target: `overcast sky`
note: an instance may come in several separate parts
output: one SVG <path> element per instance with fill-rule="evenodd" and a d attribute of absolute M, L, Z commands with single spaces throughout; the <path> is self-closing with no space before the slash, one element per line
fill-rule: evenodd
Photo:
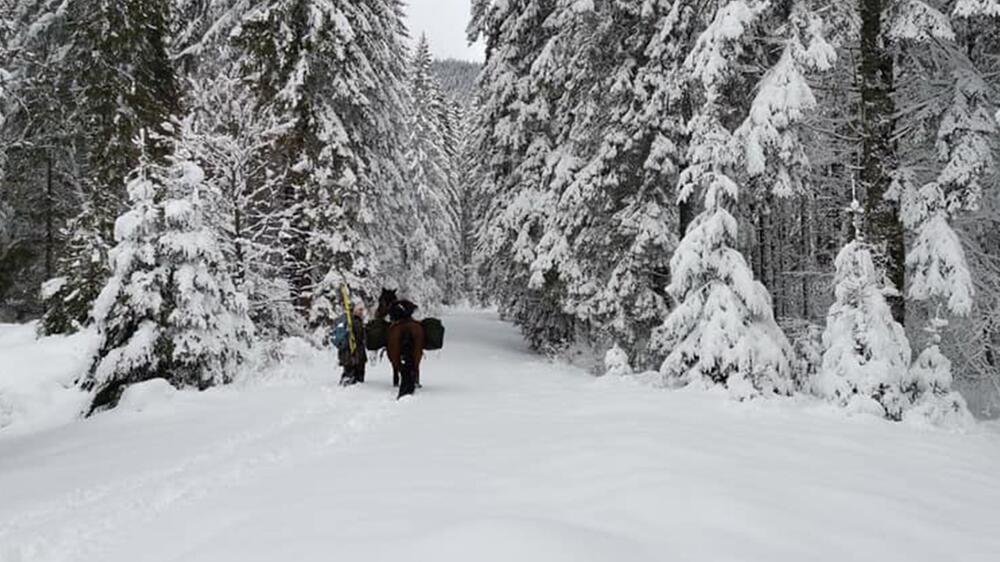
<path fill-rule="evenodd" d="M 483 57 L 483 49 L 480 45 L 468 46 L 466 40 L 466 29 L 470 14 L 470 0 L 408 0 L 409 23 L 410 33 L 416 40 L 422 32 L 427 34 L 433 56 L 440 58 L 452 58 L 481 61 Z"/>

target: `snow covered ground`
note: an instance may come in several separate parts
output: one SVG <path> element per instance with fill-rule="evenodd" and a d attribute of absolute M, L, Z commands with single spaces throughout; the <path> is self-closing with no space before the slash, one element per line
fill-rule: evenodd
<path fill-rule="evenodd" d="M 74 388 L 75 378 L 87 368 L 87 359 L 96 343 L 96 336 L 90 332 L 69 337 L 46 338 L 41 344 L 35 339 L 35 325 L 16 325 L 0 324 L 0 436 L 13 431 L 23 431 L 72 422 L 84 405 L 86 397 Z"/>
<path fill-rule="evenodd" d="M 267 379 L 203 393 L 174 393 L 152 384 L 133 393 L 119 411 L 68 424 L 63 412 L 79 398 L 70 389 L 36 401 L 48 414 L 39 419 L 21 411 L 17 423 L 0 432 L 0 561 L 204 562 L 305 561 L 677 561 L 991 561 L 1000 560 L 1000 433 L 987 425 L 962 434 L 845 416 L 824 406 L 793 401 L 741 404 L 701 392 L 654 390 L 630 380 L 593 378 L 576 369 L 547 362 L 527 352 L 515 330 L 485 312 L 456 312 L 447 317 L 447 350 L 428 358 L 423 393 L 395 403 L 385 362 L 372 366 L 366 386 L 337 388 L 332 356 L 304 348 Z M 33 345 L 22 329 L 0 328 L 0 393 L 18 387 L 37 370 L 40 380 L 66 380 L 89 342 L 71 338 Z"/>

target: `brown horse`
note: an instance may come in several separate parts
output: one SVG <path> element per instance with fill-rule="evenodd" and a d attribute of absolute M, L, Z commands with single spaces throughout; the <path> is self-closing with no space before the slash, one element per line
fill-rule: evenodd
<path fill-rule="evenodd" d="M 387 353 L 393 368 L 393 385 L 399 387 L 399 398 L 413 393 L 420 386 L 420 366 L 425 346 L 425 336 L 423 326 L 411 317 L 418 306 L 409 301 L 399 299 L 395 291 L 383 289 L 379 301 L 376 317 L 384 319 L 388 315 L 391 322 L 387 336 Z"/>

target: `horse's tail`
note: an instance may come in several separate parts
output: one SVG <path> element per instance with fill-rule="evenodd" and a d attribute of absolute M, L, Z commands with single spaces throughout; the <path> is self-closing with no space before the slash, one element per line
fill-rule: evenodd
<path fill-rule="evenodd" d="M 419 366 L 425 350 L 425 336 L 423 326 L 418 322 L 411 319 L 406 323 L 401 335 L 401 348 L 406 355 L 415 365 Z"/>

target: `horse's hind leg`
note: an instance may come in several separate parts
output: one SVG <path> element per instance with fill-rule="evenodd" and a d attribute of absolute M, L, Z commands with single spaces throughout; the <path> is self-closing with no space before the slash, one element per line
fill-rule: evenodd
<path fill-rule="evenodd" d="M 416 371 L 413 365 L 404 364 L 402 368 L 401 378 L 401 382 L 397 399 L 414 394 L 415 390 L 415 381 Z"/>

